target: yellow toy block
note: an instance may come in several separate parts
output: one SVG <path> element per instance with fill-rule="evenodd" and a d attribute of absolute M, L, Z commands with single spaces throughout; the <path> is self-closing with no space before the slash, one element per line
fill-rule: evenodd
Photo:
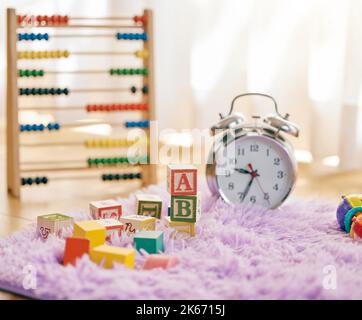
<path fill-rule="evenodd" d="M 90 247 L 91 249 L 98 246 L 102 245 L 105 243 L 106 235 L 106 227 L 101 225 L 98 221 L 92 220 L 88 220 L 90 221 L 82 221 L 74 223 L 74 228 L 73 233 L 74 237 L 84 238 L 89 239 L 90 243 Z"/>
<path fill-rule="evenodd" d="M 103 268 L 112 268 L 114 263 L 118 263 L 123 264 L 128 267 L 133 269 L 135 265 L 135 250 L 133 249 L 116 247 L 107 245 L 102 245 L 92 249 L 90 253 L 90 259 L 94 262 L 98 264 L 103 263 Z"/>
<path fill-rule="evenodd" d="M 194 235 L 195 237 L 195 223 L 185 222 L 175 221 L 171 221 L 170 217 L 169 216 L 165 217 L 164 218 L 164 222 L 165 226 L 169 228 L 173 228 L 175 231 L 170 235 L 175 238 L 176 237 L 178 233 L 188 234 L 193 237 Z"/>
<path fill-rule="evenodd" d="M 130 236 L 134 235 L 137 231 L 154 231 L 156 228 L 156 218 L 147 216 L 137 215 L 131 215 L 127 216 L 121 216 L 120 221 L 123 225 L 123 232 Z"/>

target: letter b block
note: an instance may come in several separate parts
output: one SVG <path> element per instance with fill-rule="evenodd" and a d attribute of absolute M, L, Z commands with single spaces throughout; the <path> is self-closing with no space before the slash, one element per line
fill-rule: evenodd
<path fill-rule="evenodd" d="M 198 195 L 188 196 L 182 195 L 184 196 L 171 196 L 171 213 L 170 217 L 171 221 L 187 222 L 194 223 L 196 222 L 199 210 L 199 206 Z"/>
<path fill-rule="evenodd" d="M 167 176 L 167 187 L 168 191 L 172 196 L 181 195 L 197 195 L 197 168 L 191 165 L 168 165 Z"/>

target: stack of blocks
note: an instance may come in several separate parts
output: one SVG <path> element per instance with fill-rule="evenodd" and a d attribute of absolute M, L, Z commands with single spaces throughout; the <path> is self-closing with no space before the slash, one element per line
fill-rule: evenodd
<path fill-rule="evenodd" d="M 171 196 L 171 205 L 169 209 L 169 216 L 164 218 L 166 227 L 167 226 L 175 229 L 175 235 L 179 232 L 186 233 L 191 236 L 195 236 L 195 224 L 200 214 L 200 197 L 197 186 L 197 169 L 191 165 L 169 165 L 167 171 L 167 189 Z"/>

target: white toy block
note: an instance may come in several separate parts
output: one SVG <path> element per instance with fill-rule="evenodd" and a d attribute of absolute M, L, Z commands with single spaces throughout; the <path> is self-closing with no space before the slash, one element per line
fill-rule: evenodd
<path fill-rule="evenodd" d="M 62 214 L 57 213 L 55 214 L 50 214 L 39 216 L 37 218 L 37 228 L 39 233 L 44 240 L 48 239 L 49 234 L 55 234 L 56 236 L 60 236 L 63 229 L 68 227 L 72 225 L 73 223 L 73 218 Z"/>
<path fill-rule="evenodd" d="M 120 236 L 122 232 L 123 228 L 123 224 L 118 220 L 114 219 L 101 219 L 97 220 L 97 222 L 106 228 L 106 233 L 107 239 L 109 239 L 113 236 L 111 235 L 116 235 Z"/>
<path fill-rule="evenodd" d="M 191 165 L 168 165 L 167 172 L 167 189 L 169 193 L 173 196 L 182 195 L 197 195 L 197 168 Z"/>
<path fill-rule="evenodd" d="M 122 215 L 122 205 L 117 202 L 118 201 L 112 200 L 103 200 L 101 201 L 95 201 L 90 203 L 90 210 L 91 216 L 95 219 L 110 219 L 108 218 L 120 220 L 119 219 Z"/>
<path fill-rule="evenodd" d="M 131 236 L 133 236 L 136 232 L 137 231 L 141 231 L 145 230 L 150 231 L 154 231 L 156 228 L 156 218 L 147 216 L 135 215 L 131 215 L 127 216 L 123 216 L 120 220 L 123 225 L 123 231 L 126 235 Z"/>
<path fill-rule="evenodd" d="M 175 230 L 169 235 L 173 238 L 179 238 L 178 236 L 182 237 L 182 236 L 186 234 L 190 236 L 195 236 L 195 223 L 186 222 L 172 221 L 171 220 L 169 216 L 165 217 L 164 218 L 164 224 L 167 228 L 171 228 Z"/>

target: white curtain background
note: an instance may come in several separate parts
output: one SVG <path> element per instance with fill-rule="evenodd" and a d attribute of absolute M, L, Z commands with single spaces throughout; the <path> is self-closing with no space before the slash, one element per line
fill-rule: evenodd
<path fill-rule="evenodd" d="M 319 164 L 336 169 L 346 170 L 362 168 L 362 19 L 362 1 L 358 0 L 151 0 L 138 1 L 114 0 L 100 1 L 92 0 L 62 1 L 48 0 L 1 1 L 1 35 L 0 42 L 2 75 L 5 75 L 5 7 L 13 6 L 21 13 L 33 12 L 43 14 L 96 15 L 140 13 L 145 6 L 154 9 L 155 28 L 156 97 L 158 119 L 162 128 L 207 128 L 217 120 L 219 112 L 227 113 L 232 98 L 241 92 L 261 92 L 273 95 L 278 101 L 281 111 L 291 113 L 291 120 L 301 125 L 301 137 L 292 140 L 301 161 L 312 161 L 317 168 Z M 247 115 L 262 114 L 272 111 L 270 103 L 257 98 L 238 103 L 237 108 Z M 0 77 L 0 92 L 4 99 L 5 76 Z M 3 117 L 5 99 L 0 110 Z M 70 85 L 78 86 L 78 82 Z"/>

